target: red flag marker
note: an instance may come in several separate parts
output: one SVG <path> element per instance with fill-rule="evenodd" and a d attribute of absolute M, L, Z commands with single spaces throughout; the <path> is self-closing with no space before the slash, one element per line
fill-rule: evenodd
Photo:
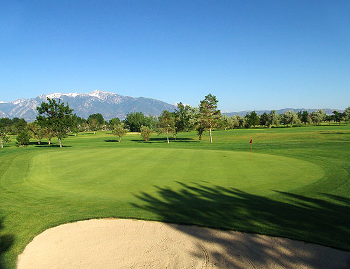
<path fill-rule="evenodd" d="M 251 144 L 251 151 L 250 160 L 252 160 L 252 148 L 253 140 L 251 139 L 249 143 Z"/>

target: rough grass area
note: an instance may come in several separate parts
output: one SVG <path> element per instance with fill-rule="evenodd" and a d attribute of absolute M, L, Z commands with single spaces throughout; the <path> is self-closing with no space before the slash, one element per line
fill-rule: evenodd
<path fill-rule="evenodd" d="M 88 133 L 70 137 L 63 141 L 64 148 L 50 147 L 45 142 L 38 146 L 34 140 L 28 148 L 15 148 L 14 142 L 0 151 L 0 268 L 15 268 L 17 257 L 33 237 L 46 229 L 63 223 L 92 218 L 113 217 L 147 219 L 190 224 L 273 235 L 322 244 L 350 251 L 350 126 L 315 127 L 214 131 L 214 144 L 210 144 L 206 135 L 200 142 L 194 133 L 180 133 L 177 140 L 167 144 L 164 137 L 154 135 L 150 142 L 144 142 L 138 134 L 125 135 L 120 144 L 110 132 Z M 249 139 L 253 139 L 253 156 L 250 152 Z"/>

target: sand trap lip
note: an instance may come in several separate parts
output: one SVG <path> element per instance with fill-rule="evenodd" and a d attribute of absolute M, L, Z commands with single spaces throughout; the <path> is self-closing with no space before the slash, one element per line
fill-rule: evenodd
<path fill-rule="evenodd" d="M 37 236 L 27 246 L 18 259 L 18 269 L 63 268 L 350 268 L 350 253 L 322 246 L 273 237 L 189 226 L 148 221 L 124 219 L 95 219 L 61 225 L 47 230 Z"/>

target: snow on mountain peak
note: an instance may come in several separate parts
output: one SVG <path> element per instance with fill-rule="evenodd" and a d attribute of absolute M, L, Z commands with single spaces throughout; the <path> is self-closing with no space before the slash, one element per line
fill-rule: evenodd
<path fill-rule="evenodd" d="M 46 97 L 51 99 L 56 98 L 60 98 L 62 95 L 62 93 L 52 93 L 48 95 L 46 95 Z"/>
<path fill-rule="evenodd" d="M 89 96 L 96 97 L 100 99 L 105 99 L 109 96 L 114 94 L 112 93 L 104 91 L 96 90 L 90 93 L 88 93 Z"/>

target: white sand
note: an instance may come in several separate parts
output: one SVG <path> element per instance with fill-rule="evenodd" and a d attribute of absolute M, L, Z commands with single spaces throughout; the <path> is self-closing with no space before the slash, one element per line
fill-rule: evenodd
<path fill-rule="evenodd" d="M 84 221 L 62 225 L 49 229 L 36 237 L 25 249 L 18 259 L 18 269 L 63 268 L 175 268 L 326 268 L 350 268 L 350 253 L 330 248 L 281 238 L 227 231 L 147 221 L 116 219 L 101 219 Z"/>

